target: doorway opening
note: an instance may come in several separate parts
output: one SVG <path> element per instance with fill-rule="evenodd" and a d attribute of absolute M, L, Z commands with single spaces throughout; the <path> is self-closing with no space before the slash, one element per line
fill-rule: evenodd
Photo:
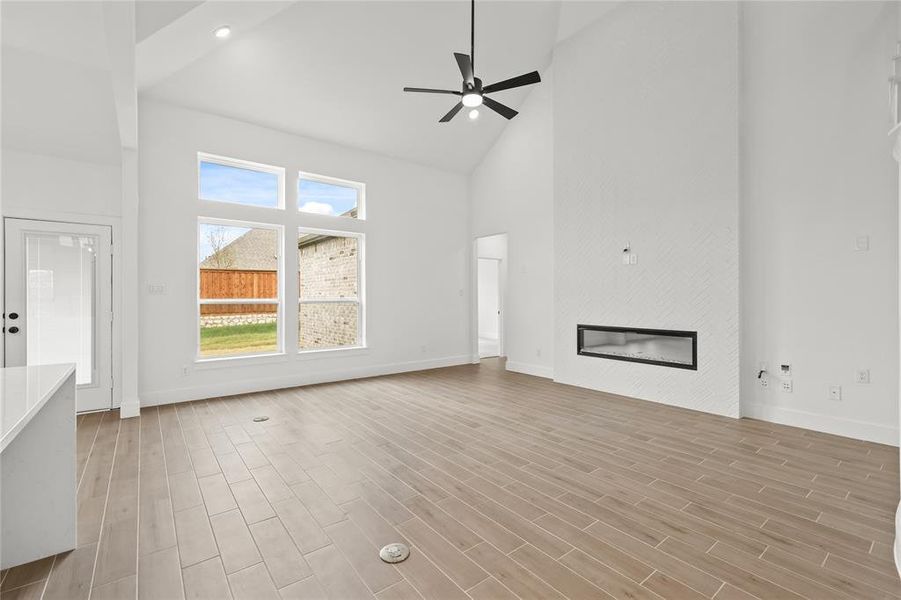
<path fill-rule="evenodd" d="M 507 266 L 507 234 L 497 234 L 476 239 L 476 295 L 478 355 L 479 359 L 499 357 L 505 356 L 504 345 L 505 332 L 504 323 L 504 306 Z"/>

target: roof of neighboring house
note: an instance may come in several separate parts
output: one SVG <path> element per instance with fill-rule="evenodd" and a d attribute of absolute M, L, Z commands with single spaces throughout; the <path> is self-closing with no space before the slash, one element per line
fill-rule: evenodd
<path fill-rule="evenodd" d="M 200 269 L 257 270 L 277 270 L 277 231 L 273 229 L 255 228 L 248 231 L 202 261 L 200 265 Z"/>

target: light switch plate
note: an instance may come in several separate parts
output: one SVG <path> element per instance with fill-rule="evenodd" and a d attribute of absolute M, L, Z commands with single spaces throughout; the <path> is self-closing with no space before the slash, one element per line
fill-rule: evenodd
<path fill-rule="evenodd" d="M 864 235 L 862 236 L 858 236 L 855 241 L 855 246 L 857 251 L 869 251 L 869 236 Z"/>
<path fill-rule="evenodd" d="M 870 374 L 869 369 L 861 369 L 856 371 L 856 376 L 855 378 L 857 383 L 862 384 L 870 384 Z"/>

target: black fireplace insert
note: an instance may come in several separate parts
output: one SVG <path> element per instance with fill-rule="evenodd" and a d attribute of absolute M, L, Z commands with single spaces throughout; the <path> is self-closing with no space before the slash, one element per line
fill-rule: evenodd
<path fill-rule="evenodd" d="M 687 331 L 602 326 L 578 324 L 577 329 L 577 353 L 580 355 L 632 362 L 637 362 L 684 369 L 697 370 L 697 331 Z"/>

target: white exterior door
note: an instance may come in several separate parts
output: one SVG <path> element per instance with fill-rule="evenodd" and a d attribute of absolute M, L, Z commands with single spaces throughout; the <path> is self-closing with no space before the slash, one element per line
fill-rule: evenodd
<path fill-rule="evenodd" d="M 111 227 L 7 218 L 5 222 L 5 322 L 4 345 L 6 366 L 72 363 L 76 364 L 77 408 L 78 412 L 109 409 L 112 405 L 112 274 Z"/>

